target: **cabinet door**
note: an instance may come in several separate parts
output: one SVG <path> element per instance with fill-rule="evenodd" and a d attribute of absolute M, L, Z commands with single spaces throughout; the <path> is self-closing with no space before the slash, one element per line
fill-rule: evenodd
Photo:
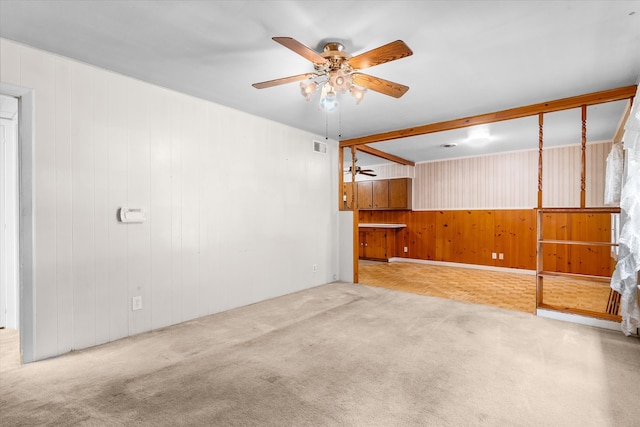
<path fill-rule="evenodd" d="M 373 229 L 366 232 L 365 255 L 366 258 L 372 259 L 387 260 L 387 244 L 386 240 L 387 236 L 387 231 L 383 229 Z"/>
<path fill-rule="evenodd" d="M 389 179 L 389 207 L 393 209 L 411 209 L 411 180 L 407 178 L 401 178 L 397 179 Z"/>
<path fill-rule="evenodd" d="M 366 254 L 365 250 L 366 246 L 365 245 L 367 238 L 366 239 L 367 234 L 366 231 L 359 231 L 359 258 L 363 258 L 362 259 L 366 258 Z"/>
<path fill-rule="evenodd" d="M 373 182 L 373 209 L 389 208 L 389 180 L 377 180 Z"/>
<path fill-rule="evenodd" d="M 373 181 L 363 181 L 357 183 L 357 199 L 358 209 L 372 209 L 373 205 L 372 204 L 372 185 Z"/>

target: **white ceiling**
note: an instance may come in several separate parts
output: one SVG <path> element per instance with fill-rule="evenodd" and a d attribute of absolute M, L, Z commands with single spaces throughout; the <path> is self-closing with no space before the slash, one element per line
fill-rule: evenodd
<path fill-rule="evenodd" d="M 491 112 L 635 84 L 640 76 L 640 0 L 624 1 L 202 1 L 89 0 L 79 1 L 0 0 L 0 36 L 7 38 L 302 129 L 334 139 L 345 139 Z M 413 56 L 365 70 L 368 74 L 410 86 L 410 90 L 399 100 L 370 91 L 358 106 L 350 97 L 344 98 L 338 111 L 328 115 L 317 110 L 317 98 L 305 103 L 297 83 L 260 90 L 251 87 L 252 83 L 313 71 L 311 63 L 270 39 L 275 36 L 289 36 L 318 51 L 327 40 L 341 41 L 353 56 L 401 38 L 414 52 Z M 538 134 L 537 119 L 527 118 L 489 125 L 490 140 L 485 145 L 468 141 L 469 128 L 379 143 L 371 146 L 416 162 L 536 147 Z M 580 112 L 550 113 L 545 119 L 545 145 L 562 145 L 580 142 Z M 589 141 L 610 139 L 621 118 L 624 102 L 589 107 L 587 125 Z M 362 166 L 383 163 L 379 158 L 358 154 Z M 453 142 L 458 146 L 446 150 L 440 145 Z"/>

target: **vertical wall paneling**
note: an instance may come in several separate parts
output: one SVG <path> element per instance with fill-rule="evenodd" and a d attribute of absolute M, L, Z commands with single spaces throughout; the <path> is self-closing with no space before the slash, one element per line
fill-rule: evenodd
<path fill-rule="evenodd" d="M 150 200 L 148 209 L 151 244 L 151 260 L 150 271 L 151 285 L 150 294 L 151 320 L 152 328 L 159 328 L 172 324 L 171 305 L 171 273 L 172 269 L 171 248 L 171 234 L 172 230 L 171 215 L 171 112 L 171 95 L 166 91 L 159 91 L 151 94 L 149 103 L 150 113 L 149 135 L 150 173 Z"/>
<path fill-rule="evenodd" d="M 35 203 L 35 232 L 39 236 L 38 243 L 35 247 L 35 259 L 54 257 L 45 263 L 37 262 L 34 273 L 39 285 L 35 288 L 36 298 L 36 313 L 42 313 L 42 317 L 36 316 L 35 333 L 37 342 L 36 352 L 46 357 L 57 353 L 57 320 L 56 253 L 56 213 L 55 116 L 46 113 L 55 109 L 55 61 L 52 55 L 43 55 L 32 52 L 23 52 L 21 56 L 21 84 L 34 89 L 37 101 L 35 107 L 35 135 L 39 137 L 34 155 L 35 168 L 34 183 L 36 200 L 42 200 L 42 203 Z M 49 323 L 44 319 L 55 319 L 55 323 Z"/>
<path fill-rule="evenodd" d="M 413 210 L 446 209 L 527 209 L 537 206 L 538 159 L 538 150 L 524 151 L 442 161 L 419 163 L 415 167 Z M 543 206 L 548 207 L 578 206 L 580 202 L 580 145 L 546 148 L 543 154 L 544 163 L 543 176 Z M 602 206 L 604 179 L 604 166 L 610 145 L 609 141 L 587 144 L 587 177 L 586 194 L 588 206 Z"/>
<path fill-rule="evenodd" d="M 73 295 L 72 248 L 72 187 L 70 129 L 70 91 L 71 87 L 70 76 L 70 67 L 67 62 L 56 58 L 55 63 L 55 121 L 56 203 L 56 250 L 56 281 L 58 293 L 57 299 L 58 311 L 58 344 L 57 353 L 69 352 L 73 348 L 72 337 L 67 331 L 73 330 Z"/>
<path fill-rule="evenodd" d="M 587 176 L 586 203 L 587 207 L 604 207 L 604 197 L 606 166 L 606 159 L 611 150 L 612 146 L 612 142 L 604 142 L 602 143 L 596 143 L 587 145 L 587 149 L 586 153 L 587 159 Z"/>
<path fill-rule="evenodd" d="M 580 145 L 573 145 L 570 146 L 543 150 L 543 162 L 544 166 L 543 175 L 544 188 L 543 197 L 543 207 L 578 207 L 580 202 Z"/>
<path fill-rule="evenodd" d="M 536 218 L 534 209 L 527 210 L 494 210 L 495 234 L 493 252 L 504 254 L 504 260 L 499 259 L 495 260 L 495 266 L 524 269 L 534 269 L 536 261 Z"/>
<path fill-rule="evenodd" d="M 224 211 L 222 207 L 235 205 L 235 201 L 231 199 L 233 193 L 230 193 L 231 179 L 228 170 L 232 166 L 230 162 L 224 160 L 232 153 L 225 153 L 225 148 L 232 150 L 224 143 L 232 138 L 228 133 L 230 128 L 225 125 L 226 111 L 215 105 L 209 104 L 207 112 L 208 133 L 204 149 L 206 161 L 206 168 L 218 171 L 218 175 L 206 174 L 201 187 L 204 199 L 202 205 L 201 221 L 206 224 L 207 248 L 202 262 L 208 267 L 203 278 L 210 285 L 206 286 L 206 298 L 210 312 L 217 312 L 223 310 L 227 307 L 226 297 L 227 287 L 221 284 L 226 283 L 224 279 L 227 275 L 227 270 L 221 267 L 223 260 L 219 254 L 224 253 L 228 244 L 225 238 L 226 227 L 221 226 L 224 220 Z"/>
<path fill-rule="evenodd" d="M 107 75 L 106 84 L 109 89 L 106 96 L 106 110 L 105 114 L 107 142 L 108 190 L 107 200 L 108 236 L 107 250 L 108 264 L 107 276 L 108 280 L 108 295 L 107 299 L 109 327 L 109 339 L 114 340 L 127 336 L 129 331 L 129 315 L 131 308 L 128 291 L 128 242 L 127 225 L 117 222 L 117 209 L 127 205 L 127 185 L 128 155 L 127 128 L 128 112 L 125 106 L 129 96 L 129 90 L 126 78 L 116 75 Z"/>
<path fill-rule="evenodd" d="M 73 349 L 82 348 L 96 344 L 95 333 L 96 322 L 95 313 L 96 308 L 95 269 L 95 182 L 94 163 L 95 159 L 93 109 L 94 105 L 93 76 L 93 68 L 77 63 L 71 65 L 71 96 L 70 103 L 71 125 L 70 139 L 71 143 L 72 191 L 72 258 L 74 299 L 73 322 Z M 38 198 L 36 204 L 40 204 Z"/>
<path fill-rule="evenodd" d="M 150 330 L 151 318 L 150 244 L 150 225 L 153 213 L 149 211 L 150 168 L 149 159 L 149 94 L 151 89 L 147 85 L 130 84 L 126 103 L 128 128 L 127 141 L 128 160 L 127 171 L 127 206 L 131 208 L 143 208 L 147 213 L 147 219 L 142 223 L 133 223 L 125 224 L 127 231 L 128 278 L 129 305 L 134 297 L 142 297 L 143 310 L 130 311 L 129 324 L 129 331 L 130 335 Z"/>
<path fill-rule="evenodd" d="M 20 332 L 27 342 L 34 341 L 35 354 L 25 354 L 27 360 L 40 359 L 274 297 L 332 281 L 338 270 L 337 172 L 337 142 L 329 141 L 327 155 L 314 153 L 312 142 L 318 136 L 2 39 L 2 81 L 33 89 L 35 104 L 34 165 L 35 169 L 34 294 L 22 301 L 25 315 L 35 320 L 35 326 Z M 141 224 L 121 224 L 115 215 L 120 207 L 145 208 L 148 220 Z M 142 296 L 143 308 L 132 312 L 131 297 Z M 36 301 L 33 315 L 29 302 Z"/>
<path fill-rule="evenodd" d="M 108 175 L 109 167 L 108 163 L 109 143 L 107 136 L 107 123 L 105 119 L 107 112 L 107 95 L 106 76 L 102 73 L 98 73 L 92 68 L 92 95 L 91 100 L 93 104 L 91 110 L 93 114 L 92 121 L 94 125 L 93 133 L 94 145 L 93 171 L 94 175 L 94 243 L 95 265 L 94 271 L 95 293 L 95 341 L 97 345 L 109 341 L 109 280 L 108 275 L 109 267 L 108 262 L 109 222 L 110 218 L 109 207 L 109 184 Z"/>
<path fill-rule="evenodd" d="M 202 129 L 202 143 L 199 149 L 199 156 L 201 164 L 201 175 L 199 179 L 199 263 L 200 267 L 199 282 L 199 307 L 200 313 L 210 313 L 216 311 L 217 301 L 216 289 L 213 285 L 215 278 L 213 270 L 216 261 L 214 244 L 216 239 L 211 236 L 216 227 L 212 224 L 212 213 L 221 206 L 213 202 L 215 198 L 214 193 L 215 182 L 210 181 L 208 174 L 203 172 L 209 168 L 216 168 L 213 153 L 215 148 L 216 132 L 218 127 L 212 119 L 216 115 L 210 104 L 203 104 L 202 117 L 204 125 Z"/>
<path fill-rule="evenodd" d="M 536 268 L 536 209 L 512 209 L 506 210 L 453 210 L 431 211 L 360 211 L 360 223 L 402 223 L 408 226 L 398 232 L 395 252 L 398 257 L 532 270 Z M 613 271 L 608 247 L 599 248 L 553 244 L 544 244 L 544 270 L 608 276 Z M 543 235 L 545 239 L 556 240 L 608 241 L 610 237 L 610 215 L 585 214 L 570 216 L 566 214 L 545 214 Z M 492 252 L 504 255 L 503 259 L 491 259 Z M 403 252 L 405 246 L 409 251 Z"/>
<path fill-rule="evenodd" d="M 185 319 L 192 319 L 198 316 L 199 312 L 199 261 L 198 257 L 199 249 L 199 171 L 200 167 L 199 144 L 202 132 L 201 126 L 204 122 L 201 106 L 196 99 L 188 99 L 184 104 L 182 120 L 183 124 L 182 135 L 182 186 L 181 190 L 182 198 L 182 262 L 183 304 L 182 308 Z"/>
<path fill-rule="evenodd" d="M 171 131 L 170 138 L 171 156 L 170 160 L 171 176 L 170 199 L 171 205 L 170 209 L 171 213 L 171 294 L 172 305 L 171 309 L 172 319 L 172 323 L 178 323 L 184 320 L 182 305 L 183 294 L 182 289 L 182 189 L 182 136 L 183 98 L 172 97 L 170 104 L 171 122 Z"/>
<path fill-rule="evenodd" d="M 21 85 L 20 59 L 21 53 L 19 45 L 3 39 L 0 39 L 0 78 L 2 82 L 17 85 Z"/>

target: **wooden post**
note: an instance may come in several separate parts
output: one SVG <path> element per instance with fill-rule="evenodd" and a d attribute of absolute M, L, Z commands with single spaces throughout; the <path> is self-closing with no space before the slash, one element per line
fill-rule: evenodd
<path fill-rule="evenodd" d="M 539 136 L 539 146 L 538 169 L 538 192 L 537 194 L 538 198 L 537 205 L 538 209 L 542 209 L 543 183 L 543 114 L 542 112 L 538 114 Z"/>
<path fill-rule="evenodd" d="M 352 182 L 352 192 L 351 199 L 352 197 L 353 223 L 353 277 L 353 283 L 358 283 L 359 281 L 358 269 L 359 259 L 359 213 L 356 198 L 356 157 L 357 148 L 355 146 L 351 146 L 352 162 L 351 170 Z"/>
<path fill-rule="evenodd" d="M 586 208 L 586 129 L 587 107 L 586 105 L 582 105 L 582 127 L 581 150 L 581 170 L 580 193 L 580 208 Z"/>
<path fill-rule="evenodd" d="M 536 242 L 536 308 L 540 307 L 543 302 L 543 276 L 541 275 L 543 267 L 543 244 L 541 243 L 542 235 L 542 224 L 543 188 L 543 135 L 544 113 L 540 112 L 538 115 L 539 137 L 538 176 L 538 193 L 536 221 L 536 233 L 537 237 Z"/>
<path fill-rule="evenodd" d="M 537 254 L 536 265 L 536 308 L 539 308 L 543 303 L 543 275 L 541 274 L 543 271 L 543 246 L 542 241 L 543 235 L 542 230 L 543 222 L 543 218 L 542 218 L 544 214 L 542 210 L 538 208 L 536 217 L 537 227 L 536 226 L 537 232 L 536 234 L 537 236 L 536 242 L 537 246 L 536 256 Z"/>

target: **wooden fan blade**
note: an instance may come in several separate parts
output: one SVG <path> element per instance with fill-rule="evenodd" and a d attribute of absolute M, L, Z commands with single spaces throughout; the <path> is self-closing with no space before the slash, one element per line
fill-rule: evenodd
<path fill-rule="evenodd" d="M 365 171 L 361 171 L 359 172 L 363 175 L 365 175 L 373 177 L 378 176 L 374 173 L 372 173 Z"/>
<path fill-rule="evenodd" d="M 266 88 L 280 85 L 294 82 L 312 78 L 316 75 L 313 73 L 307 73 L 283 78 L 257 83 L 252 84 L 252 86 L 258 89 L 262 89 Z"/>
<path fill-rule="evenodd" d="M 363 69 L 371 67 L 406 57 L 411 56 L 413 53 L 409 47 L 401 40 L 398 40 L 374 49 L 351 58 L 347 61 L 350 66 L 355 69 Z"/>
<path fill-rule="evenodd" d="M 317 64 L 323 64 L 327 62 L 327 59 L 323 57 L 318 53 L 294 39 L 290 37 L 273 37 L 272 39 L 277 42 L 286 47 L 310 61 Z"/>
<path fill-rule="evenodd" d="M 397 98 L 399 98 L 405 94 L 409 89 L 409 87 L 383 79 L 360 73 L 353 73 L 351 77 L 354 84 L 364 87 L 383 94 Z"/>

